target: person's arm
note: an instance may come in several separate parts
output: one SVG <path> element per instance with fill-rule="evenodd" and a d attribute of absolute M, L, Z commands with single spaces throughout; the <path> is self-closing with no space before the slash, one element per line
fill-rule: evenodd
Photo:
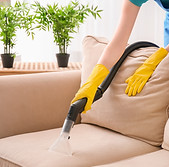
<path fill-rule="evenodd" d="M 165 49 L 169 52 L 169 44 L 168 44 Z"/>
<path fill-rule="evenodd" d="M 85 112 L 90 109 L 98 86 L 99 86 L 109 73 L 109 69 L 116 63 L 123 53 L 127 45 L 128 40 L 132 30 L 138 13 L 140 8 L 132 3 L 128 0 L 124 0 L 123 8 L 121 18 L 120 17 L 120 22 L 114 35 L 114 36 L 111 41 L 105 49 L 99 60 L 97 64 L 90 75 L 85 84 L 82 85 L 82 86 L 76 94 L 74 99 L 73 99 L 71 103 L 73 103 L 78 100 L 82 98 L 87 97 L 87 103 L 85 107 L 84 112 Z"/>
<path fill-rule="evenodd" d="M 98 64 L 102 64 L 109 69 L 112 68 L 115 63 L 116 63 L 123 53 L 127 45 L 127 43 L 134 25 L 136 19 L 140 8 L 128 0 L 124 0 L 120 21 L 116 31 L 112 39 L 105 49 L 98 62 Z"/>

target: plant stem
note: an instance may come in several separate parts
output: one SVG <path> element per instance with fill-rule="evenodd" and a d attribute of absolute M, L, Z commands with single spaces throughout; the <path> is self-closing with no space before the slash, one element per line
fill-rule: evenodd
<path fill-rule="evenodd" d="M 4 45 L 6 45 L 4 49 L 4 53 L 7 53 L 7 46 L 8 48 L 7 41 L 8 43 L 7 38 L 7 31 L 5 32 L 6 34 L 6 44 Z M 5 16 L 6 26 L 7 28 L 7 16 Z"/>
<path fill-rule="evenodd" d="M 10 53 L 10 39 L 9 41 L 9 55 Z"/>
<path fill-rule="evenodd" d="M 65 42 L 65 38 L 64 41 L 64 46 L 63 50 L 64 48 L 64 53 L 66 53 L 66 48 L 65 44 L 66 46 Z"/>

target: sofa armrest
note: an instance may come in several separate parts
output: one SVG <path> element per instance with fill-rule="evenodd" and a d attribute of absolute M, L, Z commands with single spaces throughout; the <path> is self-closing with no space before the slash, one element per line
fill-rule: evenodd
<path fill-rule="evenodd" d="M 68 71 L 66 72 L 56 72 L 35 74 L 31 74 L 10 76 L 1 76 L 0 79 L 0 138 L 6 137 L 18 134 L 37 131 L 50 129 L 52 128 L 61 127 L 69 109 L 70 103 L 80 86 L 80 79 L 81 71 Z"/>

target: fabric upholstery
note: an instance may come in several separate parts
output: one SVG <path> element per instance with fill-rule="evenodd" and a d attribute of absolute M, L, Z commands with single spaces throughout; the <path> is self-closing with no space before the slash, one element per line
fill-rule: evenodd
<path fill-rule="evenodd" d="M 0 138 L 23 133 L 36 131 L 49 129 L 59 127 L 61 127 L 69 109 L 70 103 L 80 86 L 80 79 L 81 71 L 71 71 L 69 72 L 55 72 L 40 74 L 15 75 L 13 76 L 1 76 L 0 79 L 0 126 Z"/>
<path fill-rule="evenodd" d="M 103 97 L 92 105 L 92 109 L 85 114 L 82 114 L 82 122 L 95 124 L 104 127 L 114 130 L 128 136 L 147 142 L 154 145 L 161 145 L 163 140 L 164 127 L 168 118 L 167 112 L 167 108 L 169 103 L 169 70 L 168 66 L 169 62 L 169 56 L 167 55 L 157 67 L 152 76 L 147 83 L 141 93 L 136 96 L 129 97 L 125 94 L 125 90 L 127 86 L 125 82 L 126 79 L 133 74 L 136 69 L 153 53 L 158 49 L 150 46 L 150 48 L 142 48 L 137 50 L 130 54 L 120 68 L 113 81 L 108 89 L 105 93 Z M 96 38 L 89 36 L 84 39 L 83 46 L 84 59 L 82 67 L 82 82 L 86 82 L 85 81 L 91 72 L 93 67 L 95 66 L 103 51 L 107 44 L 107 40 L 102 38 Z"/>
<path fill-rule="evenodd" d="M 100 165 L 96 167 L 168 167 L 169 165 L 169 151 L 164 150 L 160 150 L 152 153 L 150 153 L 143 155 L 141 155 L 136 157 L 121 161 L 105 165 Z"/>
<path fill-rule="evenodd" d="M 22 167 L 19 165 L 17 165 L 11 162 L 1 158 L 0 156 L 0 167 Z"/>
<path fill-rule="evenodd" d="M 164 136 L 164 140 L 162 146 L 163 148 L 169 151 L 169 120 L 168 120 L 165 127 Z"/>
<path fill-rule="evenodd" d="M 130 138 L 114 132 L 110 130 L 92 125 L 84 124 L 75 125 L 71 132 L 71 136 L 70 143 L 72 148 L 73 154 L 72 156 L 66 156 L 62 154 L 55 152 L 49 152 L 48 149 L 53 143 L 59 135 L 61 129 L 55 129 L 44 131 L 32 133 L 25 134 L 11 137 L 0 139 L 0 164 L 4 164 L 3 160 L 9 161 L 8 165 L 2 167 L 14 167 L 10 164 L 16 164 L 23 167 L 69 167 L 90 167 L 96 165 L 101 165 L 128 158 L 133 156 L 140 155 L 151 152 L 159 150 L 159 148 L 150 145 L 144 142 Z"/>

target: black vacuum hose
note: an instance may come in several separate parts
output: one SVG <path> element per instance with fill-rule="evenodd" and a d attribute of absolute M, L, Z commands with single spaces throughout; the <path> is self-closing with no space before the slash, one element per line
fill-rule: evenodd
<path fill-rule="evenodd" d="M 150 42 L 144 41 L 139 41 L 141 42 L 137 42 L 130 45 L 126 48 L 123 54 L 116 64 L 112 67 L 108 75 L 102 83 L 98 88 L 93 101 L 94 102 L 102 97 L 103 94 L 107 89 L 111 83 L 113 79 L 121 65 L 129 54 L 135 50 L 140 48 L 149 47 L 160 47 L 155 44 Z M 76 119 L 79 113 L 81 113 L 84 109 L 85 106 L 87 102 L 87 98 L 83 98 L 73 103 L 70 107 L 68 114 L 67 119 L 71 120 L 75 122 Z"/>

